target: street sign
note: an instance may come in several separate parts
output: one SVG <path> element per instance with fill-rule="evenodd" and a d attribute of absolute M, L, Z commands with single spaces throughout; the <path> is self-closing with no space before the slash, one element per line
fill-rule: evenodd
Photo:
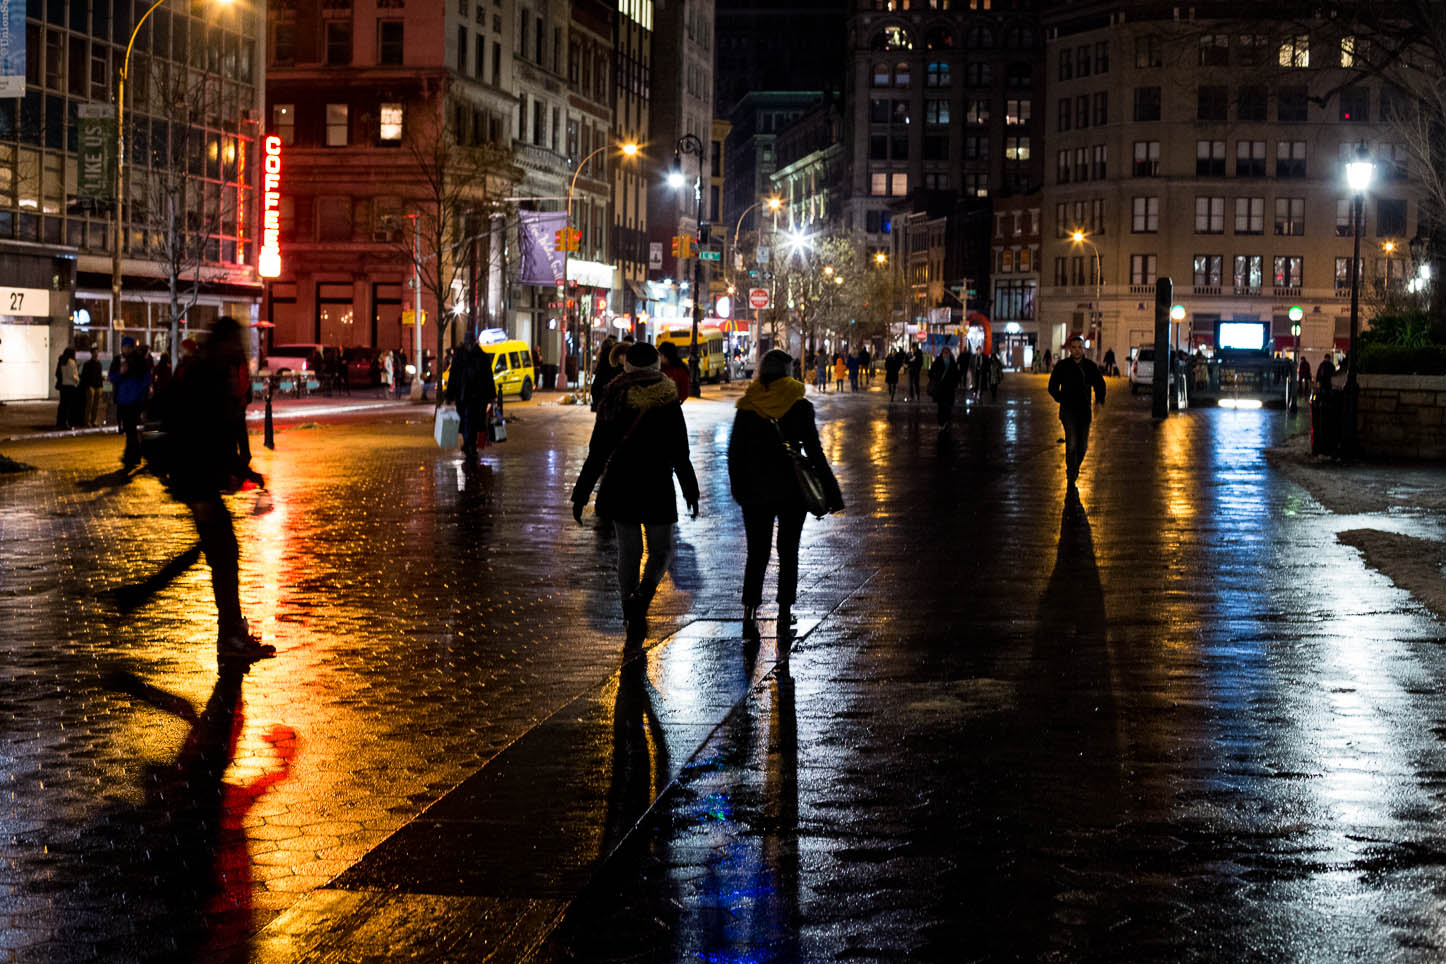
<path fill-rule="evenodd" d="M 721 262 L 721 252 L 715 251 L 701 250 L 698 255 L 701 260 L 710 261 Z"/>
<path fill-rule="evenodd" d="M 754 288 L 749 290 L 748 303 L 750 308 L 756 310 L 766 309 L 770 307 L 770 297 L 767 289 L 759 288 Z"/>
<path fill-rule="evenodd" d="M 407 310 L 402 312 L 402 319 L 401 323 L 405 326 L 410 326 L 414 324 L 415 312 L 411 310 Z M 422 324 L 425 325 L 427 316 L 424 310 L 421 314 Z"/>

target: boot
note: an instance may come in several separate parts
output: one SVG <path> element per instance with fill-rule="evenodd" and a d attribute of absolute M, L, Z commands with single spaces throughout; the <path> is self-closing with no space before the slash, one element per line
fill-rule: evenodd
<path fill-rule="evenodd" d="M 778 613 L 776 635 L 779 640 L 793 640 L 793 618 L 790 605 L 780 604 Z"/>
<path fill-rule="evenodd" d="M 623 603 L 624 618 L 626 631 L 625 640 L 625 646 L 639 646 L 646 638 L 648 627 L 646 614 L 648 606 L 648 601 L 635 592 L 627 597 Z"/>
<path fill-rule="evenodd" d="M 746 606 L 744 607 L 742 635 L 744 639 L 750 641 L 757 641 L 762 637 L 756 620 L 757 606 Z"/>

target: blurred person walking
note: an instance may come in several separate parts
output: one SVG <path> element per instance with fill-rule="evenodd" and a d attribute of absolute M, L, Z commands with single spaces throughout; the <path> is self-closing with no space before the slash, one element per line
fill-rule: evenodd
<path fill-rule="evenodd" d="M 929 391 L 935 402 L 937 409 L 937 424 L 942 429 L 952 428 L 953 409 L 962 375 L 961 366 L 955 360 L 951 349 L 944 347 L 934 361 L 929 372 Z"/>
<path fill-rule="evenodd" d="M 917 402 L 921 394 L 921 381 L 924 364 L 924 355 L 916 343 L 908 357 L 907 366 L 909 383 L 908 392 L 908 397 L 911 402 Z"/>
<path fill-rule="evenodd" d="M 488 407 L 495 402 L 497 395 L 493 374 L 491 356 L 481 348 L 474 333 L 468 330 L 462 346 L 454 355 L 445 396 L 446 400 L 456 406 L 460 421 L 459 433 L 460 445 L 464 458 L 469 463 L 474 462 L 478 455 L 478 437 L 482 439 L 481 446 L 486 447 Z"/>
<path fill-rule="evenodd" d="M 799 551 L 805 509 L 788 444 L 805 455 L 823 482 L 829 512 L 843 509 L 841 491 L 821 447 L 812 404 L 805 397 L 805 385 L 788 376 L 792 360 L 786 352 L 775 348 L 764 356 L 757 376 L 738 403 L 728 450 L 728 466 L 732 496 L 741 508 L 746 532 L 747 550 L 742 591 L 744 637 L 759 639 L 757 620 L 776 522 L 779 563 L 777 596 L 779 638 L 791 638 L 791 609 L 796 600 Z"/>
<path fill-rule="evenodd" d="M 591 398 L 590 409 L 596 413 L 601 397 L 610 381 L 621 373 L 621 368 L 613 364 L 612 353 L 618 342 L 609 334 L 604 339 L 597 352 L 589 391 Z"/>
<path fill-rule="evenodd" d="M 1101 406 L 1105 403 L 1106 384 L 1097 366 L 1085 356 L 1082 335 L 1075 334 L 1066 341 L 1065 349 L 1068 354 L 1053 367 L 1048 383 L 1048 392 L 1059 404 L 1059 418 L 1064 428 L 1066 451 L 1066 470 L 1068 490 L 1074 490 L 1082 461 L 1087 452 L 1092 415 L 1092 401 Z"/>
<path fill-rule="evenodd" d="M 89 358 L 80 368 L 80 387 L 83 394 L 84 416 L 83 424 L 87 427 L 94 427 L 104 421 L 102 410 L 104 394 L 105 373 L 97 352 L 93 349 Z"/>
<path fill-rule="evenodd" d="M 139 426 L 141 417 L 149 398 L 152 381 L 152 373 L 149 353 L 130 336 L 124 336 L 121 343 L 122 351 L 112 362 L 108 377 L 114 387 L 114 395 L 119 424 L 126 441 L 121 463 L 127 469 L 135 467 L 141 460 Z"/>
<path fill-rule="evenodd" d="M 697 518 L 700 489 L 689 455 L 686 425 L 674 381 L 661 372 L 658 350 L 645 342 L 631 345 L 623 358 L 624 372 L 611 380 L 597 406 L 597 415 L 586 459 L 571 494 L 573 516 L 578 522 L 595 486 L 598 490 L 595 512 L 613 523 L 618 546 L 618 579 L 627 646 L 639 646 L 647 638 L 647 611 L 673 555 L 673 525 L 678 521 L 673 478 L 675 474 L 692 517 Z M 647 564 L 641 567 L 646 543 Z"/>
<path fill-rule="evenodd" d="M 848 368 L 843 356 L 837 353 L 834 358 L 833 373 L 837 392 L 843 392 L 844 380 L 848 372 Z"/>
<path fill-rule="evenodd" d="M 885 363 L 885 377 L 890 403 L 894 401 L 900 373 L 905 361 L 903 354 L 900 350 L 895 349 L 886 356 Z"/>
<path fill-rule="evenodd" d="M 829 380 L 829 366 L 827 353 L 821 350 L 817 352 L 816 363 L 816 379 L 815 384 L 819 391 L 826 394 Z"/>

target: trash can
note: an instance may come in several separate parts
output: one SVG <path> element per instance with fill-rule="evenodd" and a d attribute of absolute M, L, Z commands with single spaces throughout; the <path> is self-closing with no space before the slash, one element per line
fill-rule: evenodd
<path fill-rule="evenodd" d="M 541 367 L 541 389 L 551 391 L 556 389 L 557 378 L 559 371 L 559 366 L 555 364 L 543 364 Z"/>

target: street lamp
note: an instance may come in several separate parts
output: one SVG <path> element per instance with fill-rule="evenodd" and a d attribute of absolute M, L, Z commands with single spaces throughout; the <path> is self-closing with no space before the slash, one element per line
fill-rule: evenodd
<path fill-rule="evenodd" d="M 1343 447 L 1348 455 L 1354 454 L 1356 433 L 1355 421 L 1359 388 L 1357 380 L 1359 319 L 1359 281 L 1360 241 L 1365 191 L 1369 189 L 1374 176 L 1374 165 L 1363 142 L 1357 152 L 1355 160 L 1346 164 L 1347 183 L 1353 195 L 1353 255 L 1350 268 L 1351 295 L 1350 310 L 1350 334 L 1347 358 L 1347 371 L 1344 419 Z"/>
<path fill-rule="evenodd" d="M 1072 242 L 1077 245 L 1082 243 L 1089 245 L 1094 254 L 1095 266 L 1096 289 L 1092 315 L 1091 334 L 1092 350 L 1097 360 L 1100 354 L 1100 330 L 1102 326 L 1101 290 L 1102 280 L 1102 271 L 1099 252 L 1096 246 L 1088 237 L 1084 231 L 1076 229 L 1071 233 Z"/>
<path fill-rule="evenodd" d="M 566 326 L 569 332 L 573 332 L 573 325 L 577 318 L 576 312 L 567 308 L 568 290 L 567 271 L 571 241 L 571 206 L 577 180 L 581 171 L 592 158 L 608 150 L 613 145 L 605 144 L 584 157 L 576 166 L 571 179 L 566 197 L 563 255 L 562 264 L 562 300 Z M 584 366 L 591 363 L 592 348 L 591 344 L 592 324 L 589 320 L 586 337 L 586 358 L 576 368 L 584 378 L 587 373 Z M 639 145 L 633 142 L 627 142 L 616 146 L 624 157 L 635 157 L 639 152 Z M 578 347 L 578 339 L 574 336 L 574 354 Z"/>
<path fill-rule="evenodd" d="M 122 252 L 124 232 L 124 219 L 123 215 L 125 144 L 124 128 L 125 86 L 129 71 L 129 59 L 136 39 L 142 27 L 151 14 L 167 0 L 155 0 L 135 24 L 128 41 L 119 75 L 116 103 L 116 171 L 114 204 L 115 214 L 114 247 L 112 261 L 112 307 L 111 330 L 115 331 L 116 321 L 122 319 L 121 299 L 122 291 Z M 227 5 L 231 0 L 216 0 Z M 172 345 L 173 352 L 178 346 Z"/>
<path fill-rule="evenodd" d="M 685 185 L 680 156 L 688 153 L 698 158 L 698 174 L 694 181 L 695 211 L 695 226 L 701 232 L 702 222 L 702 206 L 701 175 L 705 153 L 702 141 L 690 132 L 678 140 L 675 146 L 674 164 L 667 178 L 667 183 L 677 191 Z M 694 305 L 690 356 L 691 396 L 701 397 L 701 377 L 699 361 L 699 328 L 703 317 L 704 307 L 703 289 L 701 282 L 701 251 L 694 260 L 692 290 Z"/>
<path fill-rule="evenodd" d="M 1294 341 L 1294 349 L 1292 369 L 1289 379 L 1294 386 L 1294 390 L 1290 392 L 1290 410 L 1293 414 L 1298 408 L 1298 397 L 1301 381 L 1298 377 L 1298 371 L 1300 363 L 1300 339 L 1304 314 L 1303 308 L 1299 305 L 1288 308 L 1288 318 L 1291 322 L 1290 331 Z"/>

